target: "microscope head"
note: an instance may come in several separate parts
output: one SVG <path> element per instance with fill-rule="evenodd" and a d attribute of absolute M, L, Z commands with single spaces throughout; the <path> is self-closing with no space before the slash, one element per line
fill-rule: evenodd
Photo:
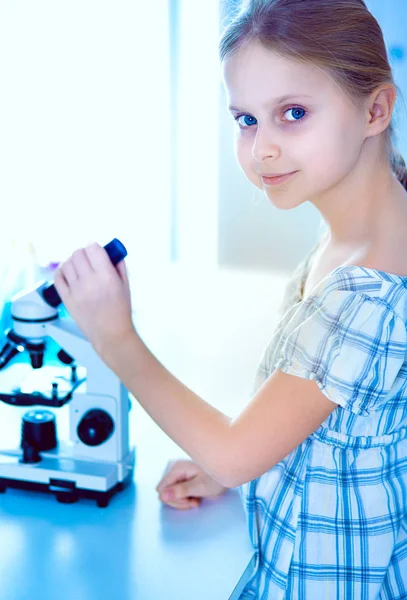
<path fill-rule="evenodd" d="M 31 364 L 34 369 L 42 367 L 45 347 L 45 338 L 49 335 L 48 328 L 53 325 L 52 321 L 59 321 L 59 316 L 57 308 L 61 303 L 61 299 L 53 283 L 41 282 L 31 291 L 24 291 L 12 297 L 11 316 L 13 323 L 13 328 L 6 332 L 7 341 L 0 353 L 0 370 L 6 366 L 17 354 L 26 350 L 29 352 Z M 128 255 L 125 246 L 116 238 L 115 238 L 104 247 L 113 265 L 117 264 Z M 74 360 L 71 355 L 62 350 L 57 356 L 61 361 L 68 364 Z M 78 349 L 80 353 L 82 333 L 77 329 L 72 338 L 77 338 Z M 72 332 L 68 335 L 72 337 Z"/>
<path fill-rule="evenodd" d="M 6 343 L 0 353 L 0 369 L 3 369 L 18 353 L 26 351 L 29 353 L 31 365 L 35 369 L 41 368 L 43 364 L 43 359 L 45 347 L 46 328 L 47 324 L 58 319 L 58 313 L 55 307 L 49 305 L 45 300 L 42 294 L 44 287 L 44 282 L 40 282 L 34 290 L 21 292 L 12 298 L 11 311 L 11 316 L 13 324 L 13 328 L 6 332 Z"/>

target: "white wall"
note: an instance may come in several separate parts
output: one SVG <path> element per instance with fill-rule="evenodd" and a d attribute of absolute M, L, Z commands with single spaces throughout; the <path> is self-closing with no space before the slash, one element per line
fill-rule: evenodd
<path fill-rule="evenodd" d="M 0 2 L 0 162 L 1 166 L 0 191 L 2 210 L 2 234 L 21 239 L 26 237 L 36 243 L 39 260 L 61 260 L 79 246 L 94 240 L 105 243 L 113 237 L 120 237 L 129 249 L 129 260 L 136 268 L 148 264 L 150 270 L 169 259 L 170 237 L 170 167 L 168 33 L 168 0 L 147 2 L 96 0 L 34 0 Z"/>
<path fill-rule="evenodd" d="M 219 13 L 219 0 L 206 0 L 204 5 L 194 0 L 177 0 L 174 4 L 179 6 L 177 82 L 171 82 L 177 85 L 177 96 L 175 116 L 177 126 L 176 139 L 176 147 L 172 149 L 176 154 L 174 178 L 175 182 L 176 222 L 175 257 L 180 264 L 198 269 L 214 268 L 217 261 L 217 232 L 218 172 L 219 168 L 218 145 L 218 101 L 220 70 L 218 57 Z"/>

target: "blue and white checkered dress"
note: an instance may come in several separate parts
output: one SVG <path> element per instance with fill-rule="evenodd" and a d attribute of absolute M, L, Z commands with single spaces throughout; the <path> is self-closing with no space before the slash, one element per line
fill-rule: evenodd
<path fill-rule="evenodd" d="M 255 387 L 256 391 L 276 368 L 299 377 L 313 378 L 326 396 L 339 405 L 314 433 L 272 469 L 257 479 L 242 486 L 251 540 L 256 551 L 256 569 L 239 599 L 279 600 L 407 600 L 407 342 L 407 278 L 359 266 L 338 267 L 319 283 L 308 298 L 301 300 L 300 290 L 314 249 L 297 268 L 287 288 L 281 318 L 258 371 Z"/>

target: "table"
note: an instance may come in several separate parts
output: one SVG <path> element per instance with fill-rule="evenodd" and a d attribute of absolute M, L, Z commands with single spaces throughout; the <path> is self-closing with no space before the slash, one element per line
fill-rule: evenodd
<path fill-rule="evenodd" d="M 166 598 L 181 600 L 224 600 L 237 598 L 253 567 L 253 550 L 250 543 L 241 499 L 237 489 L 229 490 L 223 496 L 202 501 L 201 507 L 187 511 L 178 511 L 161 503 L 155 489 L 169 459 L 176 456 L 174 445 L 134 401 L 131 412 L 131 438 L 136 444 L 136 467 L 132 483 L 112 498 L 107 508 L 98 508 L 94 500 L 81 499 L 75 504 L 59 504 L 51 494 L 11 489 L 0 495 L 0 600 L 56 600 L 160 600 Z M 1 447 L 16 445 L 21 415 L 28 407 L 11 407 L 0 403 Z"/>

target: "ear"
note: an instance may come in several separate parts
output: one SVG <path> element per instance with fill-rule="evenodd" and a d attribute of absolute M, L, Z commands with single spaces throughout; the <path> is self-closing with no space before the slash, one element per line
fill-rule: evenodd
<path fill-rule="evenodd" d="M 377 135 L 386 130 L 390 123 L 392 116 L 393 110 L 396 100 L 396 89 L 394 85 L 390 83 L 386 84 L 382 84 L 371 93 L 367 103 L 367 115 L 366 137 L 369 137 Z"/>

